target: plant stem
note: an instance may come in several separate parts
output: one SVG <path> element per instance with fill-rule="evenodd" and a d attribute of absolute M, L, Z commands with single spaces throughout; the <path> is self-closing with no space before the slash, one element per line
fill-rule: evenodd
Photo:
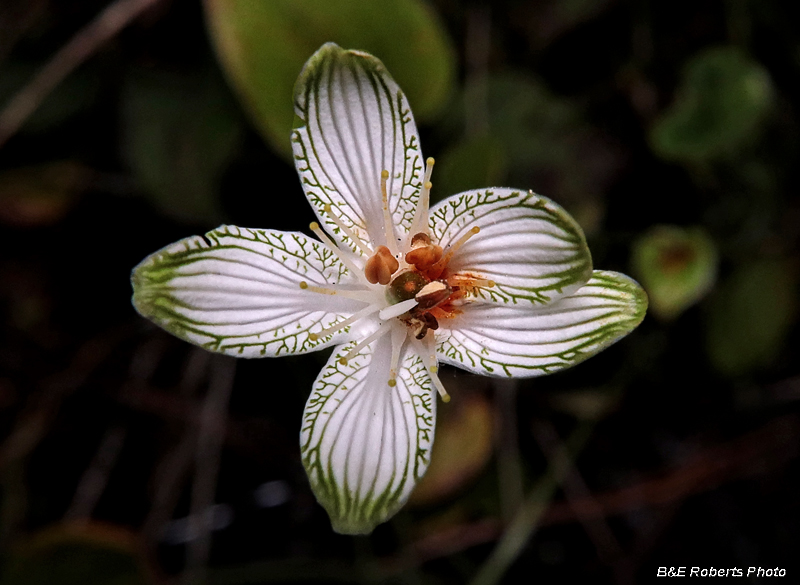
<path fill-rule="evenodd" d="M 595 421 L 586 421 L 581 423 L 562 446 L 554 454 L 544 475 L 536 484 L 520 507 L 519 511 L 488 558 L 470 585 L 491 585 L 499 583 L 506 571 L 519 555 L 537 528 L 540 518 L 547 508 L 556 490 L 568 472 L 576 456 L 580 452 L 594 429 Z"/>

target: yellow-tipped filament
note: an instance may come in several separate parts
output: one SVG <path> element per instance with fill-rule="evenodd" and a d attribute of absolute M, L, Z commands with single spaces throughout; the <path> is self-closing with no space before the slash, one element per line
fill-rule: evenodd
<path fill-rule="evenodd" d="M 381 170 L 381 182 L 382 206 L 384 222 L 384 236 L 386 241 L 386 245 L 393 256 L 397 252 L 396 241 L 391 213 L 389 206 L 389 196 L 387 188 L 387 183 L 390 176 L 388 170 Z"/>
<path fill-rule="evenodd" d="M 372 253 L 372 251 L 369 247 L 352 229 L 345 225 L 341 219 L 333 213 L 331 204 L 326 204 L 323 208 L 325 212 L 331 220 L 366 256 Z"/>

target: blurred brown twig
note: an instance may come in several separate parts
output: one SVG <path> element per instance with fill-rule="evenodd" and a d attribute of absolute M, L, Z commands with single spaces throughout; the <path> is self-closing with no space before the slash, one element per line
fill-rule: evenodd
<path fill-rule="evenodd" d="M 116 0 L 87 25 L 79 31 L 61 48 L 27 85 L 17 92 L 0 113 L 0 148 L 19 130 L 28 117 L 34 112 L 55 87 L 100 47 L 140 14 L 160 0 Z"/>

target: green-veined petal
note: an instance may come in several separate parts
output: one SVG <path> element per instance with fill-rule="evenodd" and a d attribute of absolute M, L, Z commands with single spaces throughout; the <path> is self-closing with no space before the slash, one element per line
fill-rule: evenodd
<path fill-rule="evenodd" d="M 503 304 L 537 304 L 546 303 L 573 292 L 585 284 L 592 274 L 592 261 L 582 230 L 569 214 L 551 200 L 533 193 L 507 188 L 494 188 L 464 192 L 443 200 L 431 209 L 429 225 L 433 236 L 445 248 L 467 234 L 474 227 L 480 228 L 480 232 L 470 238 L 455 254 L 449 265 L 449 272 L 465 272 L 494 281 L 497 286 L 478 289 L 478 294 L 486 300 Z"/>
<path fill-rule="evenodd" d="M 395 387 L 388 386 L 391 355 L 391 335 L 385 335 L 342 365 L 339 360 L 352 346 L 339 346 L 318 377 L 305 408 L 301 436 L 302 459 L 316 497 L 326 509 L 336 532 L 351 534 L 367 533 L 396 513 L 405 502 L 417 482 L 427 469 L 434 432 L 436 400 L 430 379 L 419 357 L 408 350 L 402 357 Z"/>
<path fill-rule="evenodd" d="M 202 236 L 193 236 L 170 245 L 143 260 L 132 272 L 133 303 L 138 312 L 180 338 L 210 350 L 236 356 L 256 357 L 303 353 L 348 340 L 347 331 L 316 341 L 309 340 L 309 333 L 319 331 L 366 306 L 354 300 L 301 290 L 300 281 L 323 286 L 328 283 L 346 282 L 351 277 L 338 259 L 324 244 L 307 238 L 303 234 L 222 226 Z"/>
<path fill-rule="evenodd" d="M 323 210 L 329 203 L 337 215 L 362 238 L 378 245 L 385 244 L 381 184 L 381 170 L 389 171 L 387 187 L 393 222 L 401 238 L 411 225 L 422 181 L 422 162 L 415 122 L 405 96 L 378 59 L 366 53 L 345 50 L 329 42 L 316 52 L 305 65 L 295 87 L 295 110 L 299 119 L 292 136 L 296 165 L 307 197 L 321 219 L 341 242 L 348 241 Z"/>
<path fill-rule="evenodd" d="M 548 374 L 574 365 L 601 351 L 634 329 L 643 320 L 647 306 L 646 294 L 637 282 L 622 274 L 604 271 L 595 271 L 588 283 L 572 295 L 543 306 L 519 305 L 503 305 L 477 302 L 464 307 L 463 313 L 447 323 L 448 331 L 439 331 L 437 352 L 441 361 L 484 375 L 526 377 Z"/>

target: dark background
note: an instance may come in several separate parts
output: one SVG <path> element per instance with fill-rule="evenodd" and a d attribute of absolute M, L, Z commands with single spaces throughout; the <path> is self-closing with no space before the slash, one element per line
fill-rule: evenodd
<path fill-rule="evenodd" d="M 419 125 L 424 154 L 437 157 L 437 196 L 494 183 L 532 189 L 564 205 L 585 228 L 596 267 L 634 274 L 650 291 L 691 267 L 699 252 L 680 238 L 643 268 L 632 261 L 656 225 L 698 229 L 716 259 L 700 270 L 711 283 L 699 300 L 666 316 L 651 313 L 637 330 L 604 353 L 564 373 L 508 385 L 446 369 L 441 375 L 454 400 L 441 406 L 435 460 L 440 481 L 370 537 L 337 536 L 311 493 L 298 455 L 302 407 L 326 355 L 246 361 L 213 356 L 173 338 L 138 316 L 130 304 L 129 270 L 148 254 L 176 240 L 224 224 L 303 231 L 312 217 L 292 165 L 270 149 L 226 85 L 207 34 L 202 6 L 188 0 L 159 1 L 92 54 L 0 149 L 0 502 L 1 583 L 273 583 L 461 583 L 476 574 L 525 500 L 568 438 L 583 432 L 587 441 L 569 454 L 574 464 L 510 565 L 504 582 L 646 583 L 661 566 L 785 568 L 789 583 L 798 578 L 800 341 L 796 318 L 799 216 L 797 160 L 800 153 L 800 4 L 774 1 L 498 1 L 488 5 L 441 0 L 429 3 L 455 50 L 456 82 L 445 108 Z M 0 109 L 74 34 L 106 7 L 105 2 L 3 1 L 0 5 Z M 691 85 L 691 65 L 720 47 L 731 66 L 700 66 L 702 83 Z M 758 80 L 769 97 L 752 105 L 742 78 Z M 210 534 L 186 519 L 213 504 Z M 208 88 L 219 107 L 205 107 L 189 97 Z"/>

